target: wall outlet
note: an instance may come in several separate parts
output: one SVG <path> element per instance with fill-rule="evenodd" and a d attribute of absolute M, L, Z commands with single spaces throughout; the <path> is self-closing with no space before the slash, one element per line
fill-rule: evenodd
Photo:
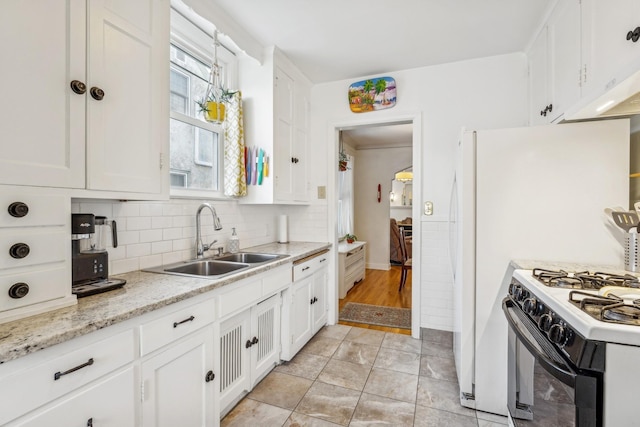
<path fill-rule="evenodd" d="M 317 189 L 318 199 L 326 199 L 326 186 L 318 186 Z"/>
<path fill-rule="evenodd" d="M 431 201 L 427 201 L 424 205 L 424 214 L 427 215 L 433 215 L 433 204 Z"/>

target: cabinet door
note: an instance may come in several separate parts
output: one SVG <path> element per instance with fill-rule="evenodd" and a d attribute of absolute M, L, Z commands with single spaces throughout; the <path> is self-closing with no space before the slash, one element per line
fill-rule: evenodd
<path fill-rule="evenodd" d="M 218 376 L 214 369 L 214 333 L 213 326 L 208 326 L 142 363 L 143 397 L 142 409 L 143 427 L 203 426 L 217 425 L 218 420 L 214 409 L 216 389 L 218 385 Z M 210 372 L 214 373 L 216 377 L 212 378 Z"/>
<path fill-rule="evenodd" d="M 157 193 L 162 192 L 161 154 L 167 145 L 169 116 L 168 107 L 169 41 L 169 0 L 119 1 L 93 0 L 88 3 L 89 26 L 88 65 L 88 88 L 100 88 L 105 93 L 102 101 L 87 95 L 87 189 L 128 192 Z"/>
<path fill-rule="evenodd" d="M 529 53 L 529 72 L 530 94 L 530 124 L 534 126 L 548 123 L 548 118 L 542 114 L 549 102 L 548 87 L 548 66 L 547 27 L 545 26 L 533 44 Z"/>
<path fill-rule="evenodd" d="M 550 102 L 553 108 L 547 115 L 548 121 L 554 121 L 563 114 L 566 110 L 580 99 L 582 78 L 581 31 L 581 12 L 579 0 L 569 0 L 559 2 L 552 15 L 548 27 L 550 72 Z"/>
<path fill-rule="evenodd" d="M 587 83 L 598 91 L 602 91 L 620 82 L 630 70 L 624 70 L 640 58 L 640 42 L 635 43 L 626 39 L 626 34 L 640 25 L 640 3 L 636 0 L 590 0 L 582 6 L 588 8 L 585 15 L 585 26 L 586 36 L 590 47 L 587 51 L 590 55 Z"/>
<path fill-rule="evenodd" d="M 2 69 L 3 76 L 0 82 L 0 127 L 2 131 L 0 142 L 0 183 L 8 184 L 76 188 L 84 188 L 85 126 L 85 95 L 73 93 L 69 84 L 73 80 L 85 82 L 85 16 L 86 12 L 84 0 L 34 0 L 27 3 L 20 0 L 4 0 L 0 17 L 0 38 L 5 41 L 3 48 L 4 65 Z"/>
<path fill-rule="evenodd" d="M 133 366 L 121 372 L 110 376 L 105 380 L 98 381 L 86 389 L 69 397 L 61 399 L 58 403 L 47 409 L 38 411 L 22 420 L 10 425 L 14 426 L 29 427 L 54 426 L 84 427 L 90 425 L 109 427 L 136 426 L 136 381 Z"/>
<path fill-rule="evenodd" d="M 311 319 L 313 280 L 313 276 L 309 276 L 293 284 L 291 289 L 290 326 L 290 337 L 283 337 L 290 340 L 290 354 L 292 358 L 308 341 L 313 335 L 313 327 Z"/>
<path fill-rule="evenodd" d="M 313 289 L 312 298 L 314 302 L 312 308 L 313 333 L 317 332 L 326 323 L 327 313 L 327 297 L 328 275 L 328 267 L 325 266 L 317 271 L 313 276 Z"/>
<path fill-rule="evenodd" d="M 252 387 L 279 361 L 280 337 L 280 303 L 281 299 L 280 294 L 277 294 L 259 303 L 253 309 L 251 330 L 252 341 L 256 343 L 251 345 Z"/>
<path fill-rule="evenodd" d="M 247 343 L 250 336 L 250 308 L 243 312 L 223 322 L 220 326 L 220 354 L 219 358 L 220 362 L 220 407 L 223 413 L 246 391 L 250 390 L 251 383 L 250 370 L 250 348 Z"/>
<path fill-rule="evenodd" d="M 274 163 L 275 184 L 274 192 L 276 200 L 287 201 L 293 199 L 293 169 L 296 164 L 296 158 L 292 150 L 294 131 L 293 114 L 294 116 L 293 105 L 294 83 L 292 78 L 279 68 L 275 69 L 275 108 Z"/>
<path fill-rule="evenodd" d="M 309 120 L 309 91 L 305 85 L 299 82 L 295 82 L 294 92 L 295 100 L 295 104 L 294 119 L 295 127 L 294 137 L 292 143 L 292 151 L 294 159 L 298 159 L 292 165 L 292 198 L 296 201 L 308 201 L 307 187 L 308 181 L 307 175 L 309 166 L 307 155 Z"/>

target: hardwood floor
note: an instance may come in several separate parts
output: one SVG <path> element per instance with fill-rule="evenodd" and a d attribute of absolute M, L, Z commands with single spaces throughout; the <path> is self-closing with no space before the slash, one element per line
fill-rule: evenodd
<path fill-rule="evenodd" d="M 373 305 L 403 308 L 411 308 L 411 295 L 412 279 L 411 270 L 408 271 L 407 279 L 402 291 L 398 291 L 401 271 L 401 267 L 393 265 L 389 271 L 366 269 L 366 279 L 354 286 L 347 294 L 345 298 L 338 301 L 340 311 L 347 302 L 354 302 Z M 363 328 L 410 335 L 411 331 L 407 329 L 394 328 L 350 322 L 339 321 L 339 324 L 354 326 Z"/>

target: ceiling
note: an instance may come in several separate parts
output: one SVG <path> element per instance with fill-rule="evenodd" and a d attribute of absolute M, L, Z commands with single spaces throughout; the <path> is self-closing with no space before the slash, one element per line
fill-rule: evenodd
<path fill-rule="evenodd" d="M 558 0 L 404 0 L 396 2 L 387 0 L 210 0 L 263 46 L 276 45 L 314 83 L 352 79 L 395 71 L 509 53 L 523 51 L 544 19 L 547 8 Z"/>
<path fill-rule="evenodd" d="M 407 147 L 412 147 L 412 133 L 413 126 L 410 122 L 406 124 L 374 125 L 362 126 L 350 129 L 342 130 L 342 134 L 344 143 L 357 150 L 368 149 Z"/>

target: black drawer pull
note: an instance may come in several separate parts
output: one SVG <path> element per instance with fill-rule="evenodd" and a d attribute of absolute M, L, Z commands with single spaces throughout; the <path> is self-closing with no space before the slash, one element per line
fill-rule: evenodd
<path fill-rule="evenodd" d="M 81 369 L 88 366 L 93 365 L 95 359 L 91 358 L 85 363 L 80 365 L 79 365 L 64 372 L 56 372 L 54 375 L 54 380 L 58 380 L 63 376 L 72 373 Z"/>
<path fill-rule="evenodd" d="M 193 315 L 188 318 L 179 322 L 174 322 L 173 327 L 175 328 L 181 324 L 192 321 L 196 318 Z"/>
<path fill-rule="evenodd" d="M 87 427 L 93 427 L 93 419 L 91 418 L 87 420 Z"/>
<path fill-rule="evenodd" d="M 319 261 L 321 263 L 326 261 L 326 258 L 324 258 Z"/>
<path fill-rule="evenodd" d="M 23 217 L 27 215 L 29 211 L 28 205 L 22 202 L 14 202 L 10 204 L 8 208 L 8 212 L 12 217 L 19 218 Z"/>
<path fill-rule="evenodd" d="M 302 271 L 305 271 L 311 268 L 309 267 L 311 266 L 309 266 L 302 268 L 301 272 Z"/>
<path fill-rule="evenodd" d="M 30 251 L 30 248 L 28 244 L 24 243 L 16 243 L 10 247 L 9 252 L 10 256 L 15 259 L 20 259 L 24 258 L 29 255 Z"/>

